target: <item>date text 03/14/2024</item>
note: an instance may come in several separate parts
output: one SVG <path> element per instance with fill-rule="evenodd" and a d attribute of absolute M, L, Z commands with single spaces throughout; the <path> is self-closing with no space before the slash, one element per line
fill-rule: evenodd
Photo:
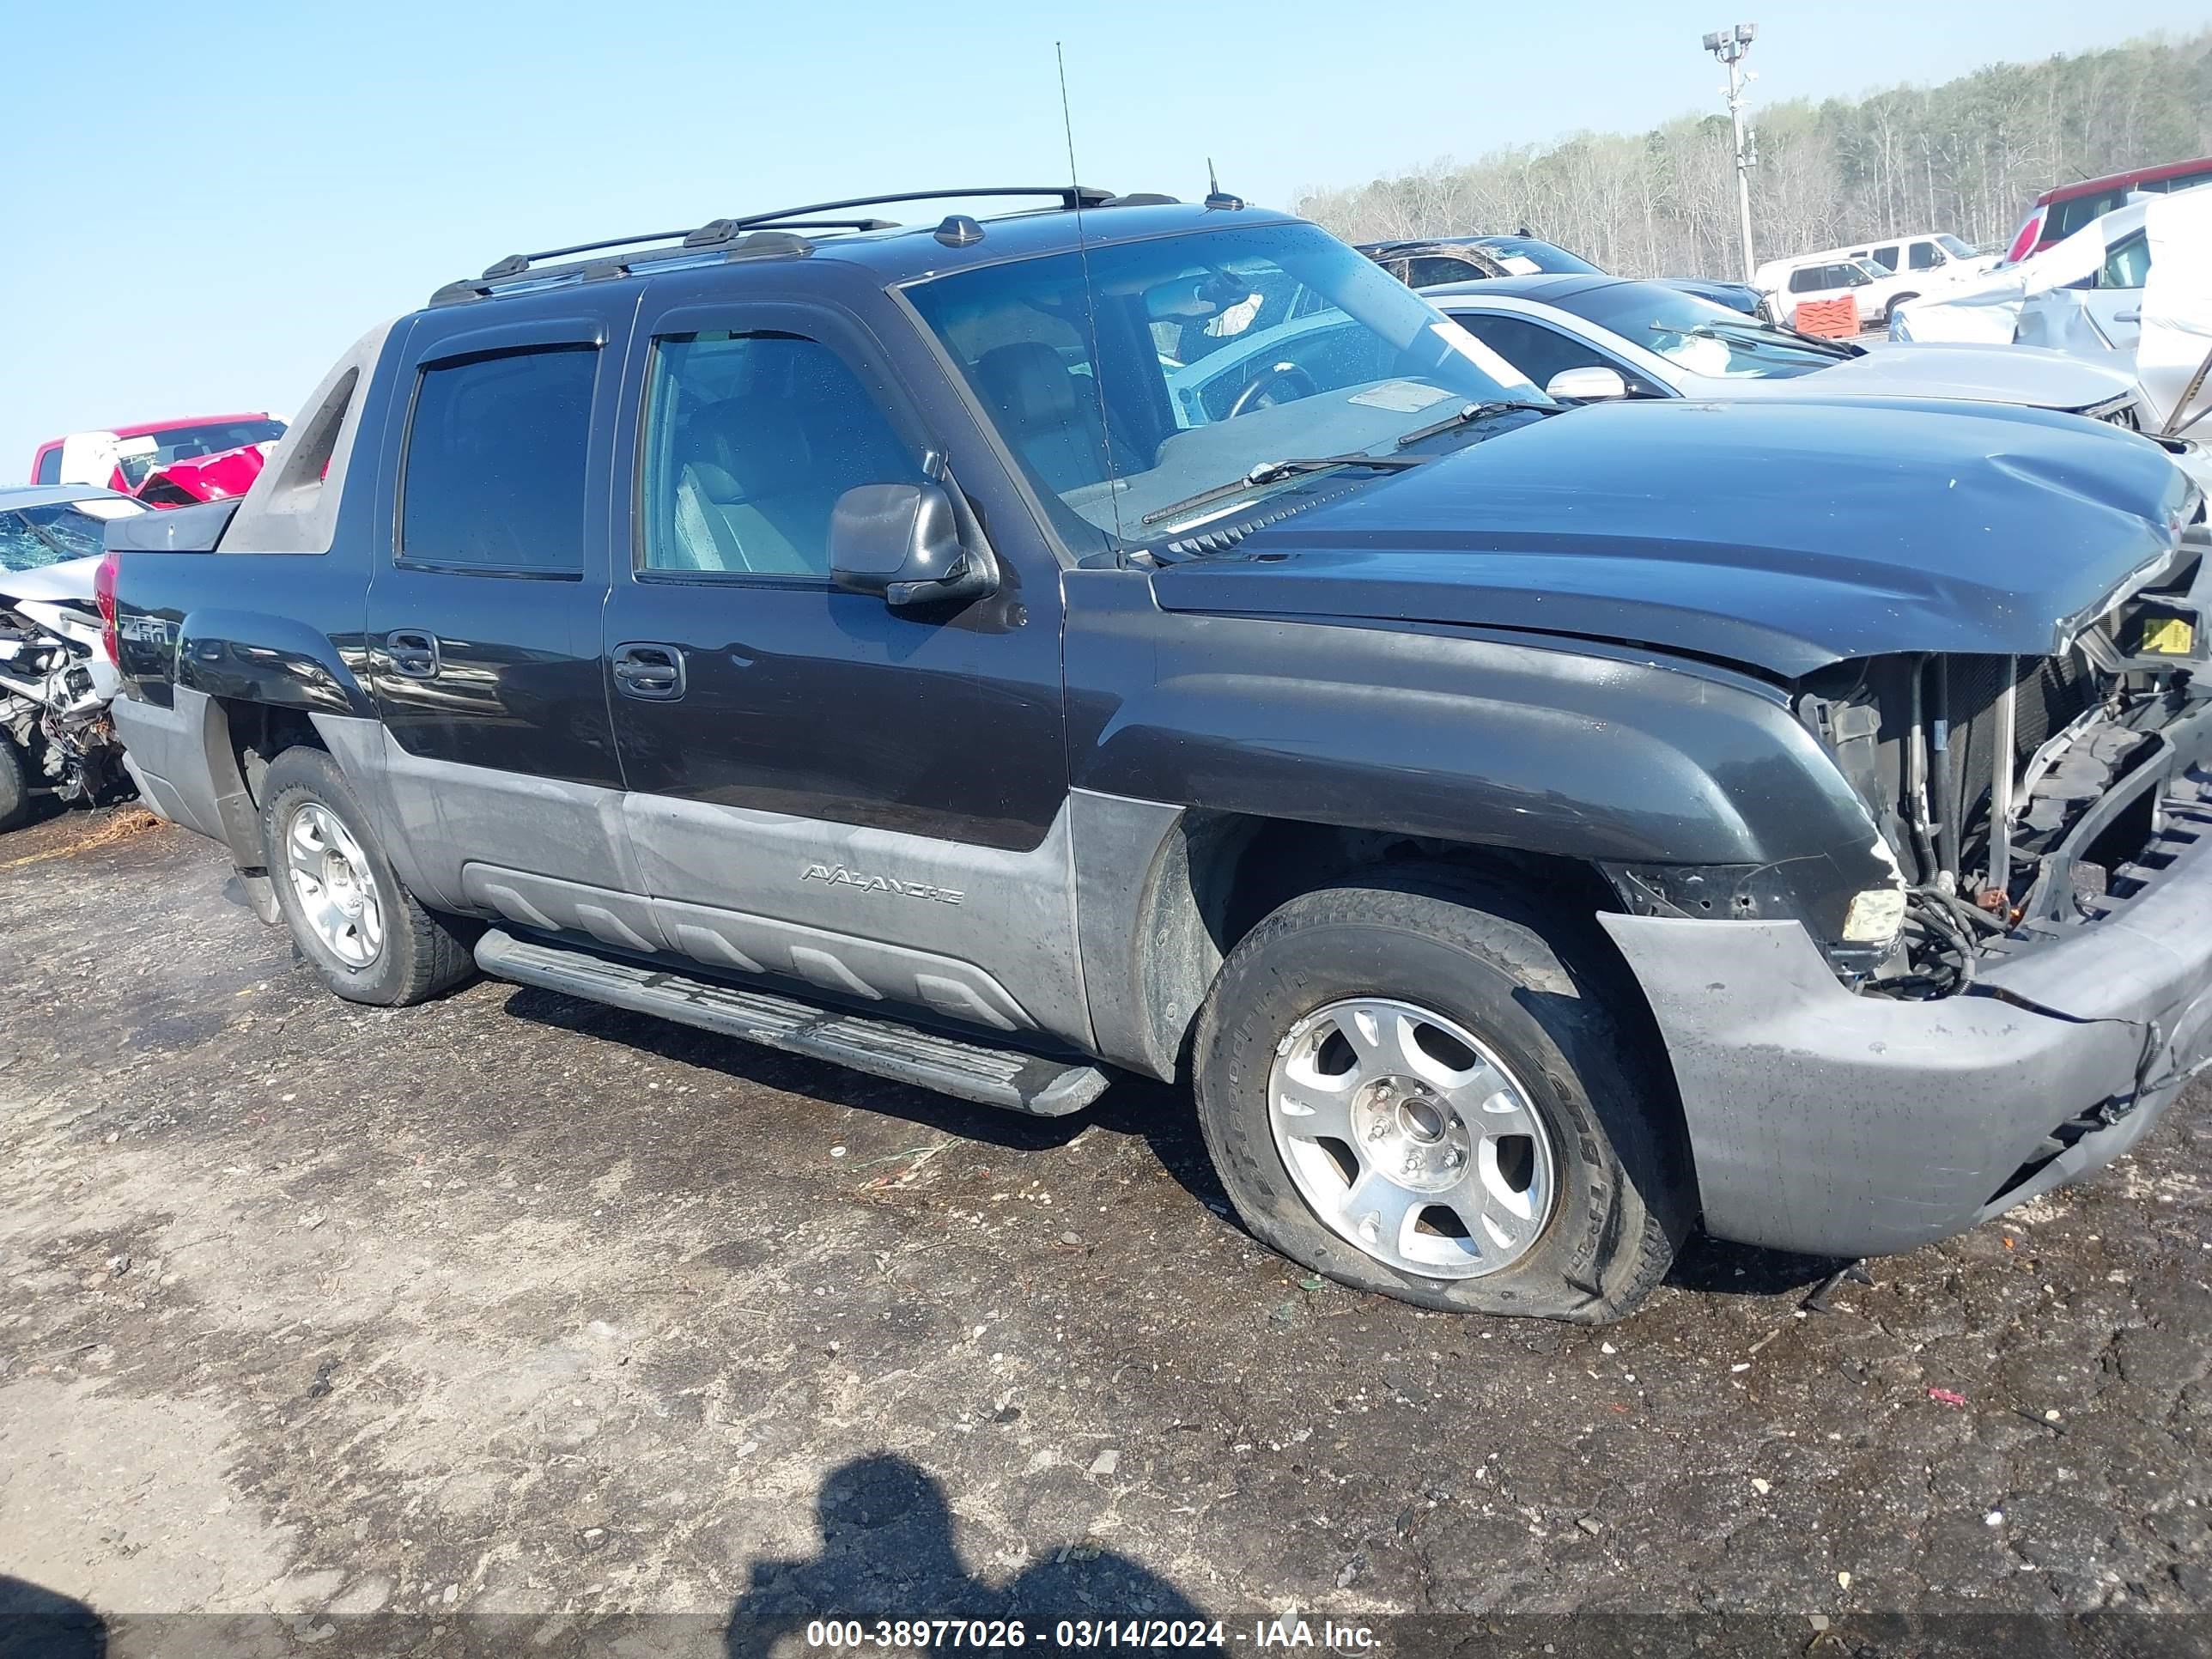
<path fill-rule="evenodd" d="M 955 1649 L 1006 1650 L 1050 1644 L 1053 1650 L 1221 1650 L 1233 1644 L 1264 1650 L 1380 1654 L 1376 1633 L 1366 1626 L 1293 1619 L 1255 1621 L 1249 1634 L 1217 1620 L 1061 1620 L 1048 1630 L 1030 1628 L 1023 1620 L 976 1620 L 917 1619 L 890 1620 L 819 1620 L 810 1622 L 805 1633 L 809 1648 L 933 1651 Z"/>

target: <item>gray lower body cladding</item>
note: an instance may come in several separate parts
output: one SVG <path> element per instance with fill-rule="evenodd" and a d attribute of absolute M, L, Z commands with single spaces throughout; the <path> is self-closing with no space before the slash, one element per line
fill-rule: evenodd
<path fill-rule="evenodd" d="M 2116 1158 L 2144 1135 L 2212 1049 L 2212 812 L 2186 784 L 2168 804 L 2167 828 L 2135 868 L 2136 889 L 2103 915 L 1985 968 L 1967 995 L 1907 1002 L 1850 994 L 1836 979 L 1801 926 L 1790 921 L 1711 921 L 1605 915 L 1601 918 L 1644 988 L 1668 1048 L 1684 1109 L 1707 1231 L 1731 1241 L 1840 1258 L 1901 1252 L 1960 1231 Z"/>
<path fill-rule="evenodd" d="M 167 708 L 127 697 L 118 697 L 110 709 L 125 751 L 125 763 L 144 803 L 163 818 L 227 844 L 240 867 L 256 867 L 261 863 L 258 810 L 249 793 L 234 781 L 237 769 L 229 755 L 227 730 L 207 696 L 186 687 L 173 688 L 172 706 Z"/>

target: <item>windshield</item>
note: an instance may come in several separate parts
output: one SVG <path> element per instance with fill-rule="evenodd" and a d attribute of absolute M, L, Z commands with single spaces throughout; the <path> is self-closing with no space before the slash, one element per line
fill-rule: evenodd
<path fill-rule="evenodd" d="M 1203 520 L 1224 517 L 1296 480 L 1270 480 L 1240 499 L 1162 516 L 1160 510 L 1284 459 L 1394 453 L 1398 439 L 1472 403 L 1548 401 L 1510 365 L 1361 255 L 1315 227 L 1293 224 L 1166 237 L 994 265 L 919 283 L 906 293 L 959 368 L 1000 432 L 1072 544 L 1128 547 L 1169 538 Z"/>
<path fill-rule="evenodd" d="M 144 511 L 135 502 L 114 499 L 94 499 L 0 512 L 0 569 L 23 571 L 100 554 L 102 550 L 106 520 Z"/>
<path fill-rule="evenodd" d="M 1785 378 L 1829 367 L 1850 353 L 1844 349 L 1772 327 L 1714 302 L 1655 284 L 1620 283 L 1566 296 L 1557 304 L 1696 374 L 1719 377 Z"/>
<path fill-rule="evenodd" d="M 1560 247 L 1537 239 L 1516 236 L 1496 236 L 1480 239 L 1478 245 L 1492 252 L 1512 274 L 1604 274 L 1600 268 Z"/>
<path fill-rule="evenodd" d="M 257 419 L 167 428 L 156 433 L 118 440 L 116 449 L 118 466 L 134 491 L 151 471 L 176 460 L 195 459 L 251 444 L 277 440 L 285 433 L 284 422 L 272 419 Z"/>
<path fill-rule="evenodd" d="M 1974 248 L 1958 237 L 1949 234 L 1940 234 L 1933 239 L 1953 256 L 1961 258 L 1970 258 L 1977 257 Z"/>

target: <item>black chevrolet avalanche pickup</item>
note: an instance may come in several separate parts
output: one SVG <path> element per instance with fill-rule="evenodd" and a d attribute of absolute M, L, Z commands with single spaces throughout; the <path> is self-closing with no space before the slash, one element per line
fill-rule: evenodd
<path fill-rule="evenodd" d="M 244 500 L 119 525 L 101 585 L 125 692 L 115 714 L 149 805 L 228 846 L 253 899 L 340 997 L 392 1006 L 434 997 L 476 969 L 1031 1114 L 1079 1111 L 1120 1071 L 1190 1082 L 1218 1176 L 1257 1237 L 1331 1278 L 1438 1309 L 1606 1321 L 1637 1305 L 1688 1231 L 1838 1259 L 1904 1250 L 1956 1232 L 2112 1159 L 2142 1136 L 2212 1052 L 2212 779 L 2203 502 L 2157 442 L 2061 414 L 1948 403 L 1559 405 L 1376 266 L 1313 226 L 1216 195 L 1201 205 L 1076 189 L 945 192 L 907 228 L 862 216 L 884 198 L 715 222 L 688 234 L 511 257 L 360 341 L 330 374 Z M 952 196 L 1013 198 L 1013 211 L 935 218 Z"/>

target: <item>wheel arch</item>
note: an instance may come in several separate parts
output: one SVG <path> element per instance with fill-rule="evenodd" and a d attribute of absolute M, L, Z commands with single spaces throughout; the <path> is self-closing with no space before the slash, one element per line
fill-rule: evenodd
<path fill-rule="evenodd" d="M 1486 878 L 1523 895 L 1538 894 L 1563 917 L 1586 921 L 1601 908 L 1618 908 L 1602 873 L 1589 861 L 1548 854 L 1229 811 L 1179 808 L 1077 792 L 1076 845 L 1079 936 L 1095 1039 L 1104 1058 L 1165 1081 L 1186 1075 L 1189 1041 L 1201 1007 L 1226 955 L 1267 915 L 1289 900 L 1364 872 L 1407 865 L 1431 865 Z M 1598 929 L 1589 932 L 1609 953 Z"/>

